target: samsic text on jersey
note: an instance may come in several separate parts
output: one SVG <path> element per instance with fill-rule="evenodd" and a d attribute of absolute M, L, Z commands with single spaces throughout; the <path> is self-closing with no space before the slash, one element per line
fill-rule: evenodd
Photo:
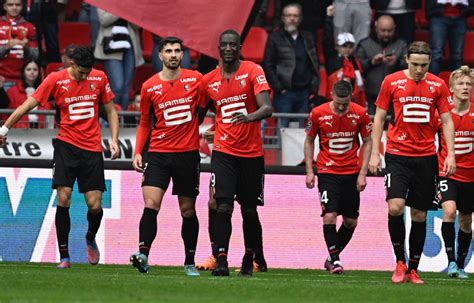
<path fill-rule="evenodd" d="M 348 112 L 340 117 L 332 111 L 329 102 L 315 108 L 311 111 L 306 129 L 306 134 L 311 137 L 319 136 L 319 152 L 317 156 L 316 166 L 319 173 L 344 174 L 354 174 L 359 172 L 360 168 L 359 160 L 357 154 L 359 147 L 359 134 L 363 137 L 369 136 L 372 130 L 372 123 L 370 118 L 365 109 L 357 104 L 350 102 Z"/>
<path fill-rule="evenodd" d="M 425 156 L 437 154 L 434 143 L 436 130 L 432 127 L 436 108 L 440 114 L 448 112 L 450 108 L 451 98 L 449 91 L 443 80 L 427 72 L 425 79 L 417 81 L 408 78 L 403 70 L 389 75 L 383 81 L 376 103 L 377 107 L 387 111 L 393 104 L 394 114 L 394 124 L 390 123 L 387 135 L 387 152 L 395 155 L 412 156 Z"/>
<path fill-rule="evenodd" d="M 256 100 L 256 95 L 264 91 L 270 91 L 263 69 L 258 65 L 249 61 L 241 61 L 239 68 L 230 79 L 223 78 L 220 66 L 203 77 L 203 85 L 206 90 L 207 95 L 213 102 L 216 109 L 216 130 L 214 138 L 214 149 L 231 155 L 243 157 L 254 157 L 263 156 L 263 149 L 260 131 L 260 122 L 243 123 L 238 125 L 231 123 L 232 115 L 237 112 L 248 114 L 255 112 L 258 108 Z"/>
<path fill-rule="evenodd" d="M 58 139 L 64 141 L 82 149 L 97 152 L 102 152 L 101 135 L 101 130 L 99 122 L 99 102 L 104 104 L 112 101 L 114 97 L 107 78 L 104 72 L 98 70 L 92 69 L 90 73 L 85 80 L 77 81 L 70 78 L 67 68 L 49 75 L 31 96 L 43 106 L 46 106 L 50 97 L 54 98 L 56 109 L 60 113 L 59 130 L 57 136 Z"/>
<path fill-rule="evenodd" d="M 470 111 L 461 116 L 451 111 L 451 116 L 453 120 L 455 132 L 454 145 L 455 150 L 456 170 L 455 174 L 448 178 L 463 182 L 474 182 L 474 153 L 473 149 L 474 145 L 474 107 L 471 103 Z M 438 121 L 439 134 L 441 134 L 440 140 L 441 144 L 441 150 L 438 158 L 440 175 L 443 176 L 443 165 L 447 155 L 446 143 L 444 137 L 441 127 L 441 122 Z"/>
<path fill-rule="evenodd" d="M 141 92 L 141 100 L 140 109 L 141 113 L 140 124 L 137 130 L 137 139 L 135 154 L 141 153 L 149 132 L 149 127 L 153 116 L 157 119 L 153 123 L 148 151 L 155 152 L 185 152 L 199 149 L 199 139 L 198 122 L 196 111 L 202 95 L 200 91 L 200 83 L 202 76 L 199 72 L 185 69 L 181 69 L 181 73 L 179 78 L 174 80 L 168 81 L 161 80 L 158 74 L 154 75 L 143 84 Z"/>

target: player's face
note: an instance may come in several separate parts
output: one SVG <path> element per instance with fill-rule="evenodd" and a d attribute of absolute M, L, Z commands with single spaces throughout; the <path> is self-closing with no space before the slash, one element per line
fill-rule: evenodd
<path fill-rule="evenodd" d="M 428 70 L 430 62 L 430 56 L 425 54 L 410 54 L 410 55 L 406 60 L 408 65 L 408 69 L 409 75 L 413 80 L 418 81 L 424 78 L 424 77 Z"/>
<path fill-rule="evenodd" d="M 470 77 L 468 76 L 463 76 L 458 78 L 457 78 L 454 83 L 450 88 L 450 90 L 452 93 L 454 98 L 462 102 L 469 102 L 472 88 L 472 81 Z"/>
<path fill-rule="evenodd" d="M 241 46 L 239 42 L 239 38 L 237 36 L 230 34 L 226 34 L 221 37 L 218 48 L 223 63 L 231 63 L 239 59 Z"/>
<path fill-rule="evenodd" d="M 31 62 L 25 67 L 24 72 L 25 78 L 27 82 L 29 82 L 33 83 L 38 77 L 39 73 L 39 69 L 37 64 L 33 62 Z"/>
<path fill-rule="evenodd" d="M 74 78 L 74 79 L 78 81 L 85 80 L 89 74 L 91 72 L 92 68 L 83 67 L 78 65 L 73 61 L 69 62 L 71 63 L 72 75 Z"/>
<path fill-rule="evenodd" d="M 22 7 L 22 1 L 20 0 L 6 0 L 3 6 L 5 11 L 8 16 L 12 17 L 16 17 L 20 14 Z"/>
<path fill-rule="evenodd" d="M 339 97 L 332 93 L 333 99 L 333 110 L 335 114 L 341 115 L 346 113 L 348 109 L 350 101 L 352 97 L 352 95 L 345 97 Z"/>
<path fill-rule="evenodd" d="M 163 46 L 163 48 L 159 54 L 159 59 L 163 62 L 164 66 L 170 69 L 174 70 L 180 67 L 181 62 L 183 57 L 183 51 L 180 44 L 178 43 L 169 43 Z"/>

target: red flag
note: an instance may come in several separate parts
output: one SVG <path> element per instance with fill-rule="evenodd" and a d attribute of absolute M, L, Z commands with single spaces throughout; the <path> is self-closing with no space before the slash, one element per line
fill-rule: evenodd
<path fill-rule="evenodd" d="M 217 44 L 220 33 L 230 28 L 241 34 L 249 15 L 255 0 L 178 0 L 172 1 L 164 0 L 86 0 L 85 1 L 146 29 L 162 37 L 169 36 L 176 36 L 183 40 L 186 46 L 211 57 L 218 58 Z"/>

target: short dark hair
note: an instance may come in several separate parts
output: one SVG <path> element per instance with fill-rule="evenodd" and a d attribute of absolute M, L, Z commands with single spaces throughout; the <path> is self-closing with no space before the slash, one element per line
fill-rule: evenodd
<path fill-rule="evenodd" d="M 429 55 L 427 56 L 431 57 L 431 50 L 428 43 L 427 43 L 423 41 L 414 41 L 408 46 L 407 51 L 407 59 L 412 54 Z"/>
<path fill-rule="evenodd" d="M 79 66 L 87 68 L 92 68 L 94 64 L 95 60 L 95 58 L 93 54 L 92 48 L 88 46 L 77 46 L 67 56 Z"/>
<path fill-rule="evenodd" d="M 161 39 L 159 43 L 159 51 L 160 53 L 163 49 L 165 45 L 169 44 L 173 44 L 177 43 L 180 44 L 181 49 L 183 49 L 183 41 L 177 37 L 169 36 Z"/>
<path fill-rule="evenodd" d="M 352 93 L 352 87 L 351 83 L 345 80 L 339 80 L 334 84 L 333 89 L 333 94 L 338 97 L 342 98 L 350 96 Z"/>
<path fill-rule="evenodd" d="M 64 49 L 64 55 L 69 58 L 71 58 L 71 56 L 74 50 L 75 49 L 79 46 L 75 44 L 71 44 L 67 45 Z"/>
<path fill-rule="evenodd" d="M 219 38 L 219 42 L 221 41 L 222 37 L 222 36 L 227 35 L 232 35 L 237 37 L 238 39 L 239 46 L 241 43 L 241 38 L 239 34 L 234 30 L 230 29 L 229 29 L 224 31 L 220 34 Z"/>

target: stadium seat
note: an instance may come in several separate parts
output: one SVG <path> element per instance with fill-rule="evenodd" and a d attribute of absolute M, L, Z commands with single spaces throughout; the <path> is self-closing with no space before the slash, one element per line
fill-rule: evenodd
<path fill-rule="evenodd" d="M 415 33 L 415 41 L 423 41 L 429 43 L 429 31 L 425 30 L 416 30 Z"/>
<path fill-rule="evenodd" d="M 428 21 L 425 14 L 425 0 L 421 0 L 422 3 L 421 8 L 422 9 L 417 10 L 415 14 L 415 24 L 417 24 L 420 28 L 427 29 L 428 27 Z"/>
<path fill-rule="evenodd" d="M 267 31 L 263 28 L 259 27 L 251 27 L 245 40 L 242 46 L 242 54 L 245 60 L 253 61 L 259 64 L 262 63 L 264 55 L 265 47 L 268 35 Z"/>
<path fill-rule="evenodd" d="M 142 54 L 145 60 L 145 61 L 150 62 L 152 57 L 153 43 L 154 43 L 153 38 L 153 34 L 147 30 L 143 28 L 142 33 L 142 45 L 143 49 L 142 50 Z"/>
<path fill-rule="evenodd" d="M 47 64 L 45 72 L 45 76 L 49 75 L 51 73 L 59 70 L 63 67 L 63 63 L 61 62 L 52 62 Z"/>
<path fill-rule="evenodd" d="M 319 63 L 320 65 L 325 63 L 324 50 L 324 29 L 320 28 L 322 29 L 318 29 L 316 33 L 316 49 L 318 57 Z"/>
<path fill-rule="evenodd" d="M 84 45 L 91 45 L 90 34 L 90 26 L 88 23 L 72 22 L 63 22 L 59 24 L 58 41 L 59 39 L 59 48 L 62 55 L 65 47 L 71 44 Z"/>
<path fill-rule="evenodd" d="M 133 91 L 136 93 L 140 93 L 141 89 L 143 83 L 154 74 L 154 72 L 151 64 L 146 64 L 136 67 L 134 76 L 133 85 Z"/>
<path fill-rule="evenodd" d="M 468 29 L 473 29 L 474 27 L 474 16 L 470 16 L 468 17 L 467 18 L 467 23 Z"/>
<path fill-rule="evenodd" d="M 442 71 L 438 76 L 445 81 L 446 84 L 449 88 L 449 80 L 451 72 L 449 71 Z"/>
<path fill-rule="evenodd" d="M 464 45 L 464 64 L 471 66 L 473 66 L 474 64 L 474 52 L 472 51 L 474 46 L 474 32 L 468 31 L 465 36 Z"/>
<path fill-rule="evenodd" d="M 65 10 L 65 16 L 67 20 L 77 20 L 78 17 L 80 12 L 81 6 L 83 2 L 83 0 L 69 0 L 67 3 Z"/>

